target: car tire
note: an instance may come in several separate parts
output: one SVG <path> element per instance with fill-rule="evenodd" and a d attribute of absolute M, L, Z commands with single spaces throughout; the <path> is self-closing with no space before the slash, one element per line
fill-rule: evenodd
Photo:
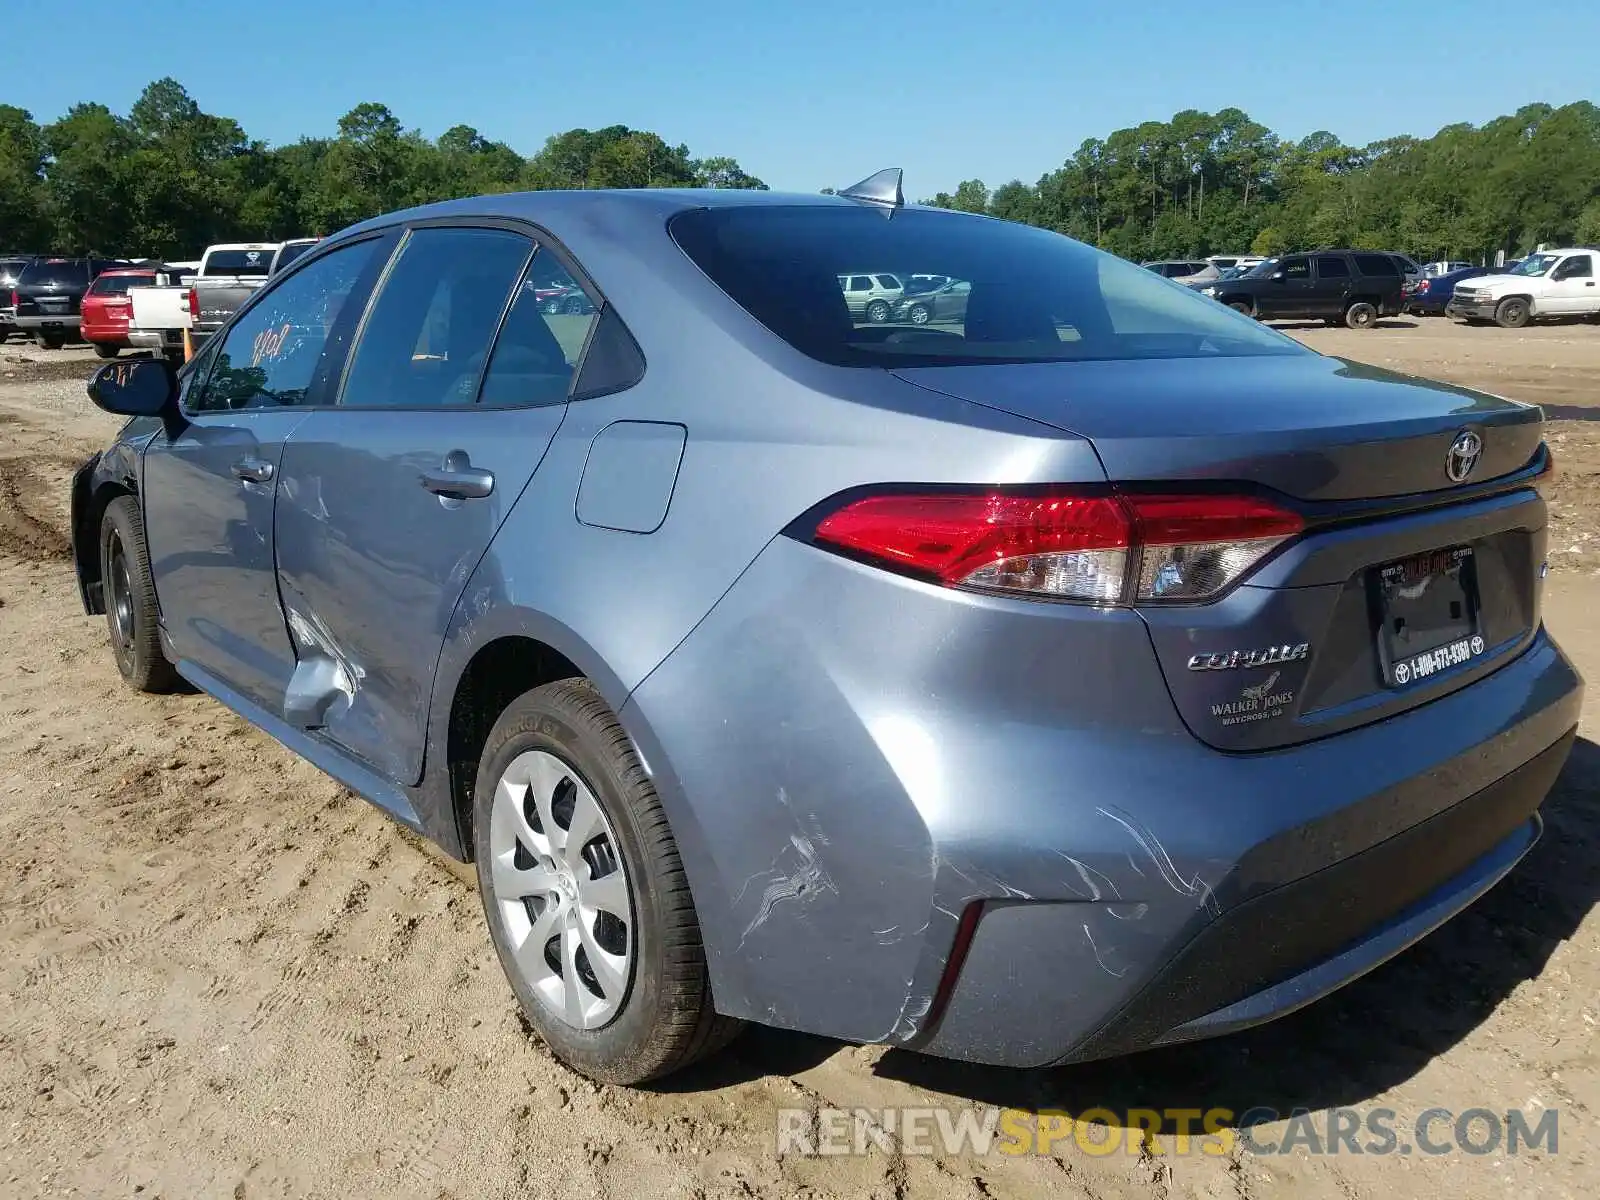
<path fill-rule="evenodd" d="M 889 305 L 884 300 L 876 300 L 871 302 L 866 306 L 865 315 L 867 322 L 877 324 L 887 323 L 890 318 L 891 312 Z"/>
<path fill-rule="evenodd" d="M 931 313 L 927 306 L 922 304 L 914 304 L 907 310 L 906 318 L 912 325 L 926 325 L 931 319 Z"/>
<path fill-rule="evenodd" d="M 552 298 L 546 300 L 541 306 L 543 312 L 548 315 L 556 315 L 560 313 L 562 309 L 562 302 L 560 298 Z"/>
<path fill-rule="evenodd" d="M 479 889 L 492 940 L 521 1011 L 559 1060 L 593 1080 L 630 1086 L 674 1072 L 723 1047 L 743 1028 L 743 1022 L 715 1013 L 699 924 L 683 867 L 662 804 L 625 731 L 589 681 L 569 678 L 528 691 L 507 706 L 488 735 L 476 779 L 473 840 Z M 582 847 L 566 845 L 580 819 L 585 831 Z"/>
<path fill-rule="evenodd" d="M 63 348 L 65 344 L 65 338 L 59 335 L 39 333 L 34 336 L 35 343 L 39 348 L 51 350 L 58 350 Z"/>
<path fill-rule="evenodd" d="M 120 352 L 120 347 L 101 343 L 93 343 L 93 349 L 97 357 L 103 359 L 113 359 L 117 357 Z"/>
<path fill-rule="evenodd" d="M 1528 302 L 1520 297 L 1510 297 L 1501 301 L 1496 308 L 1494 316 L 1495 322 L 1503 328 L 1518 329 L 1527 325 L 1531 315 Z"/>
<path fill-rule="evenodd" d="M 114 660 L 123 679 L 139 692 L 164 693 L 180 689 L 183 683 L 162 649 L 159 630 L 159 613 L 139 506 L 132 496 L 119 496 L 105 508 L 100 531 L 100 564 L 103 602 Z"/>
<path fill-rule="evenodd" d="M 1253 311 L 1252 307 L 1248 302 L 1237 300 L 1233 300 L 1226 303 L 1228 307 L 1241 314 L 1247 316 L 1253 316 Z"/>
<path fill-rule="evenodd" d="M 1378 317 L 1378 311 L 1375 305 L 1366 301 L 1355 301 L 1345 308 L 1343 319 L 1345 324 L 1352 329 L 1364 330 L 1372 328 L 1376 324 Z"/>

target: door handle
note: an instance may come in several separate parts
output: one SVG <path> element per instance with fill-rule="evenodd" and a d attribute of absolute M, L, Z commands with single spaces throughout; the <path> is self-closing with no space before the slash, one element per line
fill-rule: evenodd
<path fill-rule="evenodd" d="M 461 450 L 451 450 L 445 457 L 440 467 L 422 470 L 419 481 L 422 487 L 446 500 L 456 500 L 485 498 L 492 494 L 495 480 L 492 471 L 472 467 L 468 453 Z"/>
<path fill-rule="evenodd" d="M 232 473 L 241 480 L 258 483 L 265 483 L 271 480 L 275 472 L 273 464 L 254 457 L 246 457 L 232 464 Z"/>

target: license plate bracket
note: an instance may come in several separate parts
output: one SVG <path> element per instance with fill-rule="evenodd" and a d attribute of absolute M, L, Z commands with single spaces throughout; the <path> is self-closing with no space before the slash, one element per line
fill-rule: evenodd
<path fill-rule="evenodd" d="M 1391 688 L 1408 688 L 1481 656 L 1486 648 L 1480 624 L 1475 560 L 1471 546 L 1458 546 L 1429 552 L 1378 566 L 1370 575 L 1376 620 L 1377 649 L 1385 684 Z"/>

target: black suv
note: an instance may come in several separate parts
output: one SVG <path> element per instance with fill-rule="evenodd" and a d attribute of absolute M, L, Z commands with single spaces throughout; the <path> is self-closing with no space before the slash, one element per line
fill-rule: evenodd
<path fill-rule="evenodd" d="M 1329 324 L 1344 324 L 1357 329 L 1370 328 L 1380 317 L 1399 315 L 1403 309 L 1405 275 L 1400 257 L 1386 252 L 1335 250 L 1320 250 L 1315 252 L 1290 254 L 1239 277 L 1208 284 L 1199 290 L 1227 305 L 1262 320 L 1321 318 Z"/>
<path fill-rule="evenodd" d="M 15 329 L 12 323 L 12 292 L 23 269 L 38 256 L 26 254 L 2 254 L 0 258 L 0 343 L 4 342 Z"/>
<path fill-rule="evenodd" d="M 57 349 L 76 336 L 81 320 L 81 301 L 92 281 L 102 270 L 126 264 L 120 260 L 96 258 L 39 258 L 25 266 L 13 286 L 10 301 L 14 310 L 8 319 L 17 330 L 32 334 L 40 347 Z"/>

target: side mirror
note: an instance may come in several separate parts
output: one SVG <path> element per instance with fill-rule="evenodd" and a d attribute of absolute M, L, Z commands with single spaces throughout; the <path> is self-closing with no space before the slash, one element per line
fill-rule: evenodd
<path fill-rule="evenodd" d="M 109 363 L 100 368 L 91 379 L 87 388 L 89 397 L 96 406 L 109 413 L 132 417 L 165 415 L 175 406 L 177 395 L 176 373 L 165 358 L 128 359 Z"/>
<path fill-rule="evenodd" d="M 1283 270 L 1277 270 L 1269 277 L 1276 282 L 1283 282 L 1286 278 L 1286 272 Z"/>

